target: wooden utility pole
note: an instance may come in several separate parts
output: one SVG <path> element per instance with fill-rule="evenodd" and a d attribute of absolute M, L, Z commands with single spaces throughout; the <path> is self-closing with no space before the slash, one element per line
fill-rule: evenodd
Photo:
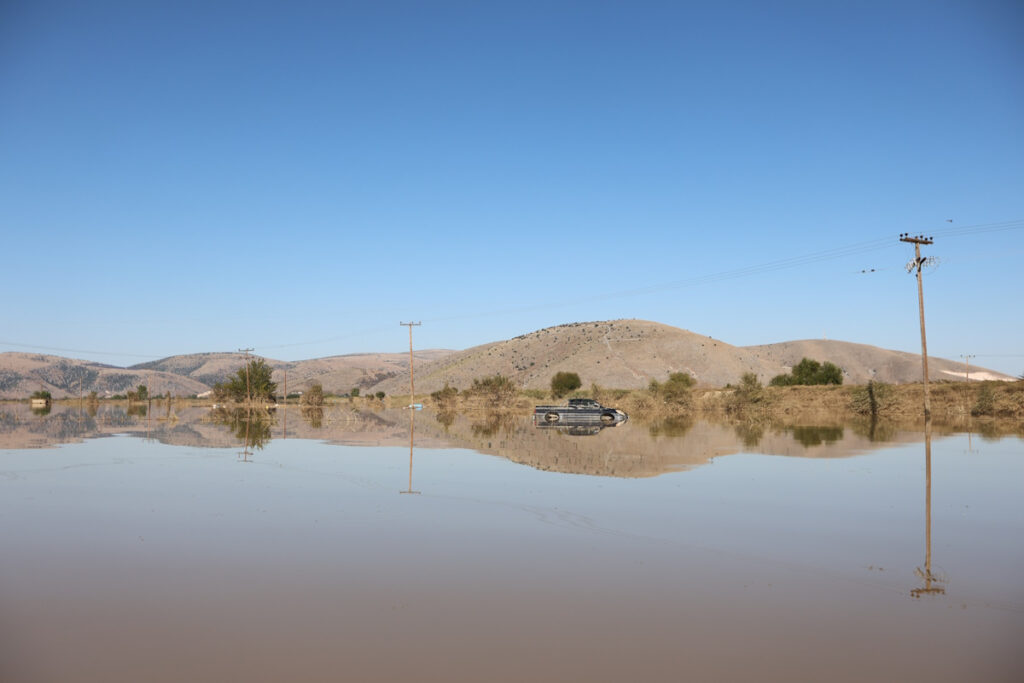
<path fill-rule="evenodd" d="M 972 354 L 961 354 L 961 357 L 964 358 L 965 364 L 965 382 L 969 382 L 969 359 L 976 356 Z"/>
<path fill-rule="evenodd" d="M 252 401 L 249 367 L 249 353 L 255 349 L 251 348 L 247 348 L 245 349 L 239 349 L 239 352 L 245 353 L 245 365 L 247 385 L 247 404 L 251 405 Z"/>
<path fill-rule="evenodd" d="M 931 415 L 930 408 L 929 381 L 923 297 L 922 272 L 923 265 L 930 260 L 922 258 L 920 252 L 920 245 L 933 245 L 933 238 L 920 235 L 911 237 L 908 233 L 902 233 L 899 241 L 914 244 L 915 250 L 915 259 L 907 265 L 908 273 L 916 269 L 919 303 L 922 355 L 924 390 L 924 413 L 926 421 L 930 420 Z"/>
<path fill-rule="evenodd" d="M 413 356 L 412 327 L 421 325 L 421 322 L 410 322 L 408 323 L 400 322 L 400 325 L 409 327 L 409 344 L 410 366 L 410 400 L 409 407 L 411 410 L 414 403 L 414 379 Z"/>

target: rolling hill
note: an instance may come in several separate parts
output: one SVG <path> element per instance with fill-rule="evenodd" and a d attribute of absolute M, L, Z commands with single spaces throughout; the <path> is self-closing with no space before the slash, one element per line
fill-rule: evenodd
<path fill-rule="evenodd" d="M 190 395 L 207 391 L 208 387 L 201 382 L 177 374 L 155 370 L 124 368 L 87 361 L 48 355 L 13 352 L 0 353 L 0 398 L 24 398 L 41 389 L 50 392 L 54 398 L 76 396 L 95 391 L 101 396 L 121 394 L 140 385 L 148 385 L 151 394 L 170 392 L 175 395 Z"/>
<path fill-rule="evenodd" d="M 656 322 L 629 319 L 560 325 L 459 351 L 439 349 L 415 351 L 416 392 L 432 392 L 447 383 L 462 390 L 469 387 L 474 379 L 502 373 L 524 388 L 548 389 L 552 375 L 559 371 L 577 372 L 586 388 L 593 383 L 612 388 L 645 388 L 653 378 L 662 382 L 671 372 L 687 372 L 707 387 L 736 383 L 744 373 L 753 372 L 765 383 L 775 375 L 785 373 L 804 357 L 836 363 L 843 371 L 844 382 L 858 384 L 871 379 L 889 383 L 917 382 L 921 376 L 920 355 L 836 340 L 805 340 L 739 348 L 717 339 Z M 200 394 L 242 367 L 245 357 L 239 353 L 203 353 L 174 356 L 125 368 L 47 355 L 11 352 L 0 353 L 0 398 L 24 398 L 42 387 L 57 397 L 78 396 L 80 380 L 82 392 L 97 391 L 101 396 L 121 393 L 140 384 L 148 384 L 151 393 Z M 274 370 L 273 377 L 283 391 L 286 374 L 289 391 L 302 391 L 318 380 L 327 392 L 343 394 L 355 387 L 392 394 L 406 393 L 409 385 L 408 353 L 363 353 L 296 361 L 265 359 Z M 933 357 L 929 359 L 931 380 L 964 380 L 962 363 Z M 1014 379 L 1006 375 L 979 367 L 971 367 L 971 379 Z"/>
<path fill-rule="evenodd" d="M 615 388 L 639 388 L 647 386 L 652 379 L 664 381 L 670 372 L 687 372 L 708 387 L 736 383 L 745 372 L 753 372 L 764 384 L 776 375 L 786 373 L 805 356 L 820 361 L 830 361 L 840 366 L 846 383 L 865 383 L 870 379 L 890 383 L 917 382 L 921 376 L 920 355 L 847 342 L 828 340 L 799 341 L 739 348 L 723 341 L 659 323 L 628 319 L 570 324 L 543 329 L 511 339 L 474 347 L 416 367 L 416 392 L 432 392 L 447 383 L 461 390 L 472 385 L 472 379 L 501 373 L 525 388 L 549 389 L 551 376 L 560 371 L 577 372 L 586 388 L 592 383 Z M 932 379 L 963 379 L 963 363 L 931 357 L 928 370 Z M 407 371 L 374 386 L 388 393 L 399 393 L 409 384 Z M 1014 379 L 1006 375 L 973 367 L 972 379 Z"/>

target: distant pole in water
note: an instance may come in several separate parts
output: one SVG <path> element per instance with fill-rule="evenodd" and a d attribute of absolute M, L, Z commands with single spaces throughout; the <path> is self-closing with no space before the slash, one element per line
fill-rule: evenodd
<path fill-rule="evenodd" d="M 409 327 L 409 344 L 410 366 L 410 400 L 409 404 L 410 410 L 414 402 L 414 379 L 413 354 L 412 327 L 421 325 L 421 322 L 400 322 L 400 325 Z"/>
<path fill-rule="evenodd" d="M 961 357 L 964 358 L 965 364 L 965 382 L 969 382 L 969 359 L 976 356 L 972 354 L 961 354 Z"/>
<path fill-rule="evenodd" d="M 918 290 L 921 336 L 924 391 L 924 412 L 926 421 L 930 420 L 931 415 L 930 408 L 929 382 L 925 326 L 922 277 L 922 267 L 933 259 L 922 258 L 920 252 L 920 245 L 933 245 L 933 238 L 920 235 L 911 237 L 908 233 L 902 233 L 899 241 L 914 244 L 915 250 L 915 259 L 907 264 L 908 273 L 916 270 L 916 275 Z"/>

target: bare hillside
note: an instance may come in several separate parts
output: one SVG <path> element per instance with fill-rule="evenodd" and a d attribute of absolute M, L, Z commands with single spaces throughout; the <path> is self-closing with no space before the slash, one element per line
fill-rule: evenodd
<path fill-rule="evenodd" d="M 506 375 L 522 388 L 549 389 L 551 377 L 558 371 L 577 372 L 586 388 L 592 383 L 614 388 L 643 388 L 653 379 L 663 381 L 671 372 L 687 372 L 703 384 L 716 387 L 738 382 L 744 373 L 753 372 L 764 384 L 776 375 L 786 373 L 804 357 L 836 363 L 843 371 L 845 383 L 862 384 L 871 379 L 888 383 L 918 382 L 921 377 L 920 355 L 842 341 L 808 340 L 759 346 L 737 347 L 716 339 L 655 322 L 636 319 L 568 324 L 544 329 L 508 340 L 477 346 L 416 367 L 416 392 L 429 392 L 441 388 L 445 382 L 461 390 L 471 386 L 473 379 L 496 374 Z M 963 364 L 944 359 L 929 358 L 931 380 L 963 380 Z M 408 375 L 406 371 L 373 387 L 391 394 L 408 390 Z M 972 379 L 1013 379 L 1004 374 L 972 367 Z"/>
<path fill-rule="evenodd" d="M 781 367 L 750 352 L 713 338 L 654 322 L 628 319 L 612 321 L 577 323 L 547 328 L 508 340 L 474 347 L 416 367 L 416 391 L 434 391 L 447 383 L 462 390 L 470 386 L 474 378 L 497 374 L 508 376 L 525 388 L 547 389 L 553 374 L 560 371 L 577 372 L 586 387 L 592 383 L 619 388 L 639 388 L 647 386 L 651 379 L 665 380 L 670 372 L 688 372 L 704 384 L 719 386 L 736 381 L 744 372 L 753 372 L 765 380 L 782 371 Z M 389 393 L 399 393 L 408 386 L 408 374 L 404 373 L 375 386 Z"/>
<path fill-rule="evenodd" d="M 272 377 L 283 392 L 287 372 L 288 391 L 304 391 L 314 382 L 321 382 L 325 391 L 338 394 L 345 393 L 356 387 L 365 389 L 386 379 L 407 372 L 409 358 L 407 353 L 367 353 L 334 356 L 300 361 L 286 361 L 264 358 L 274 370 Z M 225 379 L 245 365 L 245 355 L 240 353 L 201 353 L 175 356 L 134 366 L 130 369 L 153 369 L 178 374 L 201 382 L 208 387 Z M 417 363 L 425 363 L 451 354 L 446 350 L 425 350 L 415 352 L 414 357 Z"/>
<path fill-rule="evenodd" d="M 829 361 L 839 366 L 844 372 L 844 383 L 864 384 L 871 380 L 893 383 L 919 382 L 922 378 L 922 362 L 919 354 L 890 350 L 868 345 L 832 340 L 801 340 L 758 346 L 742 347 L 775 364 L 779 364 L 787 371 L 805 357 L 823 362 Z M 935 357 L 929 357 L 929 376 L 932 381 L 947 380 L 964 380 L 964 363 Z M 988 379 L 1013 380 L 1010 376 L 982 368 L 973 368 L 971 374 L 974 380 Z"/>
<path fill-rule="evenodd" d="M 80 391 L 85 394 L 95 390 L 100 396 L 121 394 L 140 385 L 147 385 L 152 394 L 170 392 L 176 395 L 190 395 L 207 391 L 207 386 L 195 380 L 171 373 L 145 369 L 126 369 L 83 360 L 69 359 L 57 356 L 12 352 L 0 353 L 0 398 L 24 398 L 41 389 L 49 391 L 54 398 L 78 396 Z"/>

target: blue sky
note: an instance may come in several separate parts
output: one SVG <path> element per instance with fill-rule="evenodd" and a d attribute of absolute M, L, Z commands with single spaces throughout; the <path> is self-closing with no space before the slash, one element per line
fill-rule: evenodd
<path fill-rule="evenodd" d="M 919 351 L 916 286 L 903 269 L 913 250 L 896 239 L 901 232 L 933 234 L 939 265 L 924 275 L 930 352 L 1017 374 L 1024 372 L 1024 317 L 1020 313 L 1024 243 L 1024 7 L 1018 2 L 513 2 L 89 2 L 8 1 L 0 5 L 0 230 L 4 247 L 1 350 L 68 349 L 60 354 L 122 365 L 178 353 L 256 347 L 259 354 L 286 359 L 407 348 L 401 321 L 418 320 L 416 347 L 463 348 L 566 322 L 631 317 L 660 321 L 741 345 L 824 337 Z"/>

